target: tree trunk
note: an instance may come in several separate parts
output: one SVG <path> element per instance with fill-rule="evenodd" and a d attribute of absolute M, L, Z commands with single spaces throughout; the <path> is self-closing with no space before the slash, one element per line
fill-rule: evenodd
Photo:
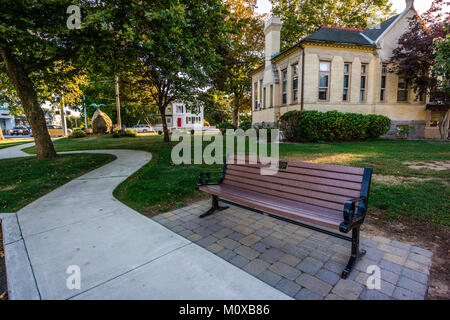
<path fill-rule="evenodd" d="M 448 138 L 449 129 L 448 122 L 449 122 L 448 119 L 450 116 L 450 110 L 448 110 L 444 112 L 446 113 L 441 112 L 440 116 L 439 127 L 440 134 L 442 139 L 444 140 Z"/>
<path fill-rule="evenodd" d="M 4 138 L 2 129 L 0 126 L 0 141 L 5 140 L 5 138 Z"/>
<path fill-rule="evenodd" d="M 165 112 L 166 107 L 164 106 L 159 107 L 159 108 L 161 115 L 162 122 L 163 128 L 164 138 L 164 142 L 168 142 L 170 141 L 169 132 L 166 121 Z"/>
<path fill-rule="evenodd" d="M 7 74 L 14 87 L 17 92 L 25 114 L 32 130 L 36 146 L 38 159 L 49 158 L 53 158 L 57 156 L 46 125 L 44 114 L 37 100 L 37 94 L 30 79 L 24 69 L 17 60 L 6 47 L 0 47 L 0 53 L 5 63 Z"/>
<path fill-rule="evenodd" d="M 239 108 L 237 107 L 236 106 L 233 110 L 233 124 L 237 127 L 239 127 L 240 118 L 239 113 Z"/>

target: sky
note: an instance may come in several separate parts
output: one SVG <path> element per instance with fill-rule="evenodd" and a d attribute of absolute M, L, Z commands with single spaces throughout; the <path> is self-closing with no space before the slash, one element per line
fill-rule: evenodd
<path fill-rule="evenodd" d="M 415 0 L 415 4 L 414 2 L 415 7 L 419 14 L 421 14 L 429 9 L 431 5 L 432 1 L 433 0 Z M 270 13 L 271 7 L 272 7 L 270 1 L 271 0 L 257 0 L 257 10 L 255 10 L 259 13 Z M 393 9 L 398 12 L 396 13 L 401 13 L 405 8 L 405 0 L 391 0 L 392 5 L 393 3 Z"/>

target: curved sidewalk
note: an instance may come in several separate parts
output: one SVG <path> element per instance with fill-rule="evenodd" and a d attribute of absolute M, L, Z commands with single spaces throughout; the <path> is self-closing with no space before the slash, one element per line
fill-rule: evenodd
<path fill-rule="evenodd" d="M 10 299 L 290 299 L 286 295 L 213 254 L 126 206 L 112 196 L 112 192 L 121 182 L 151 160 L 151 154 L 143 151 L 123 150 L 76 151 L 76 152 L 103 153 L 114 154 L 117 159 L 58 188 L 13 214 L 2 214 L 7 268 L 8 290 Z M 21 151 L 27 144 L 0 150 L 0 159 L 29 156 Z M 71 273 L 79 267 L 81 276 L 81 289 L 69 289 L 66 282 L 73 278 Z"/>

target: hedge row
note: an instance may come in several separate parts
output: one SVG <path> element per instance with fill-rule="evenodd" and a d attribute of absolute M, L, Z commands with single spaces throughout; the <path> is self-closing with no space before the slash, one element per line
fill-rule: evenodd
<path fill-rule="evenodd" d="M 284 139 L 293 142 L 341 141 L 358 141 L 378 138 L 387 133 L 391 125 L 391 120 L 385 116 L 377 115 L 368 115 L 353 113 L 343 113 L 336 111 L 323 112 L 315 111 L 290 111 L 281 116 L 280 128 L 283 132 Z"/>

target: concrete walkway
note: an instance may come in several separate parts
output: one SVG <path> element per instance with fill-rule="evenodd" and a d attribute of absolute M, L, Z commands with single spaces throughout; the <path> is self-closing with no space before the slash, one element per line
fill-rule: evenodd
<path fill-rule="evenodd" d="M 118 159 L 68 183 L 28 205 L 16 213 L 2 215 L 7 269 L 9 299 L 289 299 L 288 296 L 210 252 L 124 205 L 112 196 L 112 191 L 125 179 L 151 160 L 151 154 L 141 151 L 119 150 L 79 151 L 81 152 L 114 154 Z M 79 267 L 81 274 L 81 289 L 69 289 L 67 285 L 68 278 L 73 274 L 66 272 Z M 0 150 L 0 158 L 30 156 L 20 151 L 28 144 Z"/>

